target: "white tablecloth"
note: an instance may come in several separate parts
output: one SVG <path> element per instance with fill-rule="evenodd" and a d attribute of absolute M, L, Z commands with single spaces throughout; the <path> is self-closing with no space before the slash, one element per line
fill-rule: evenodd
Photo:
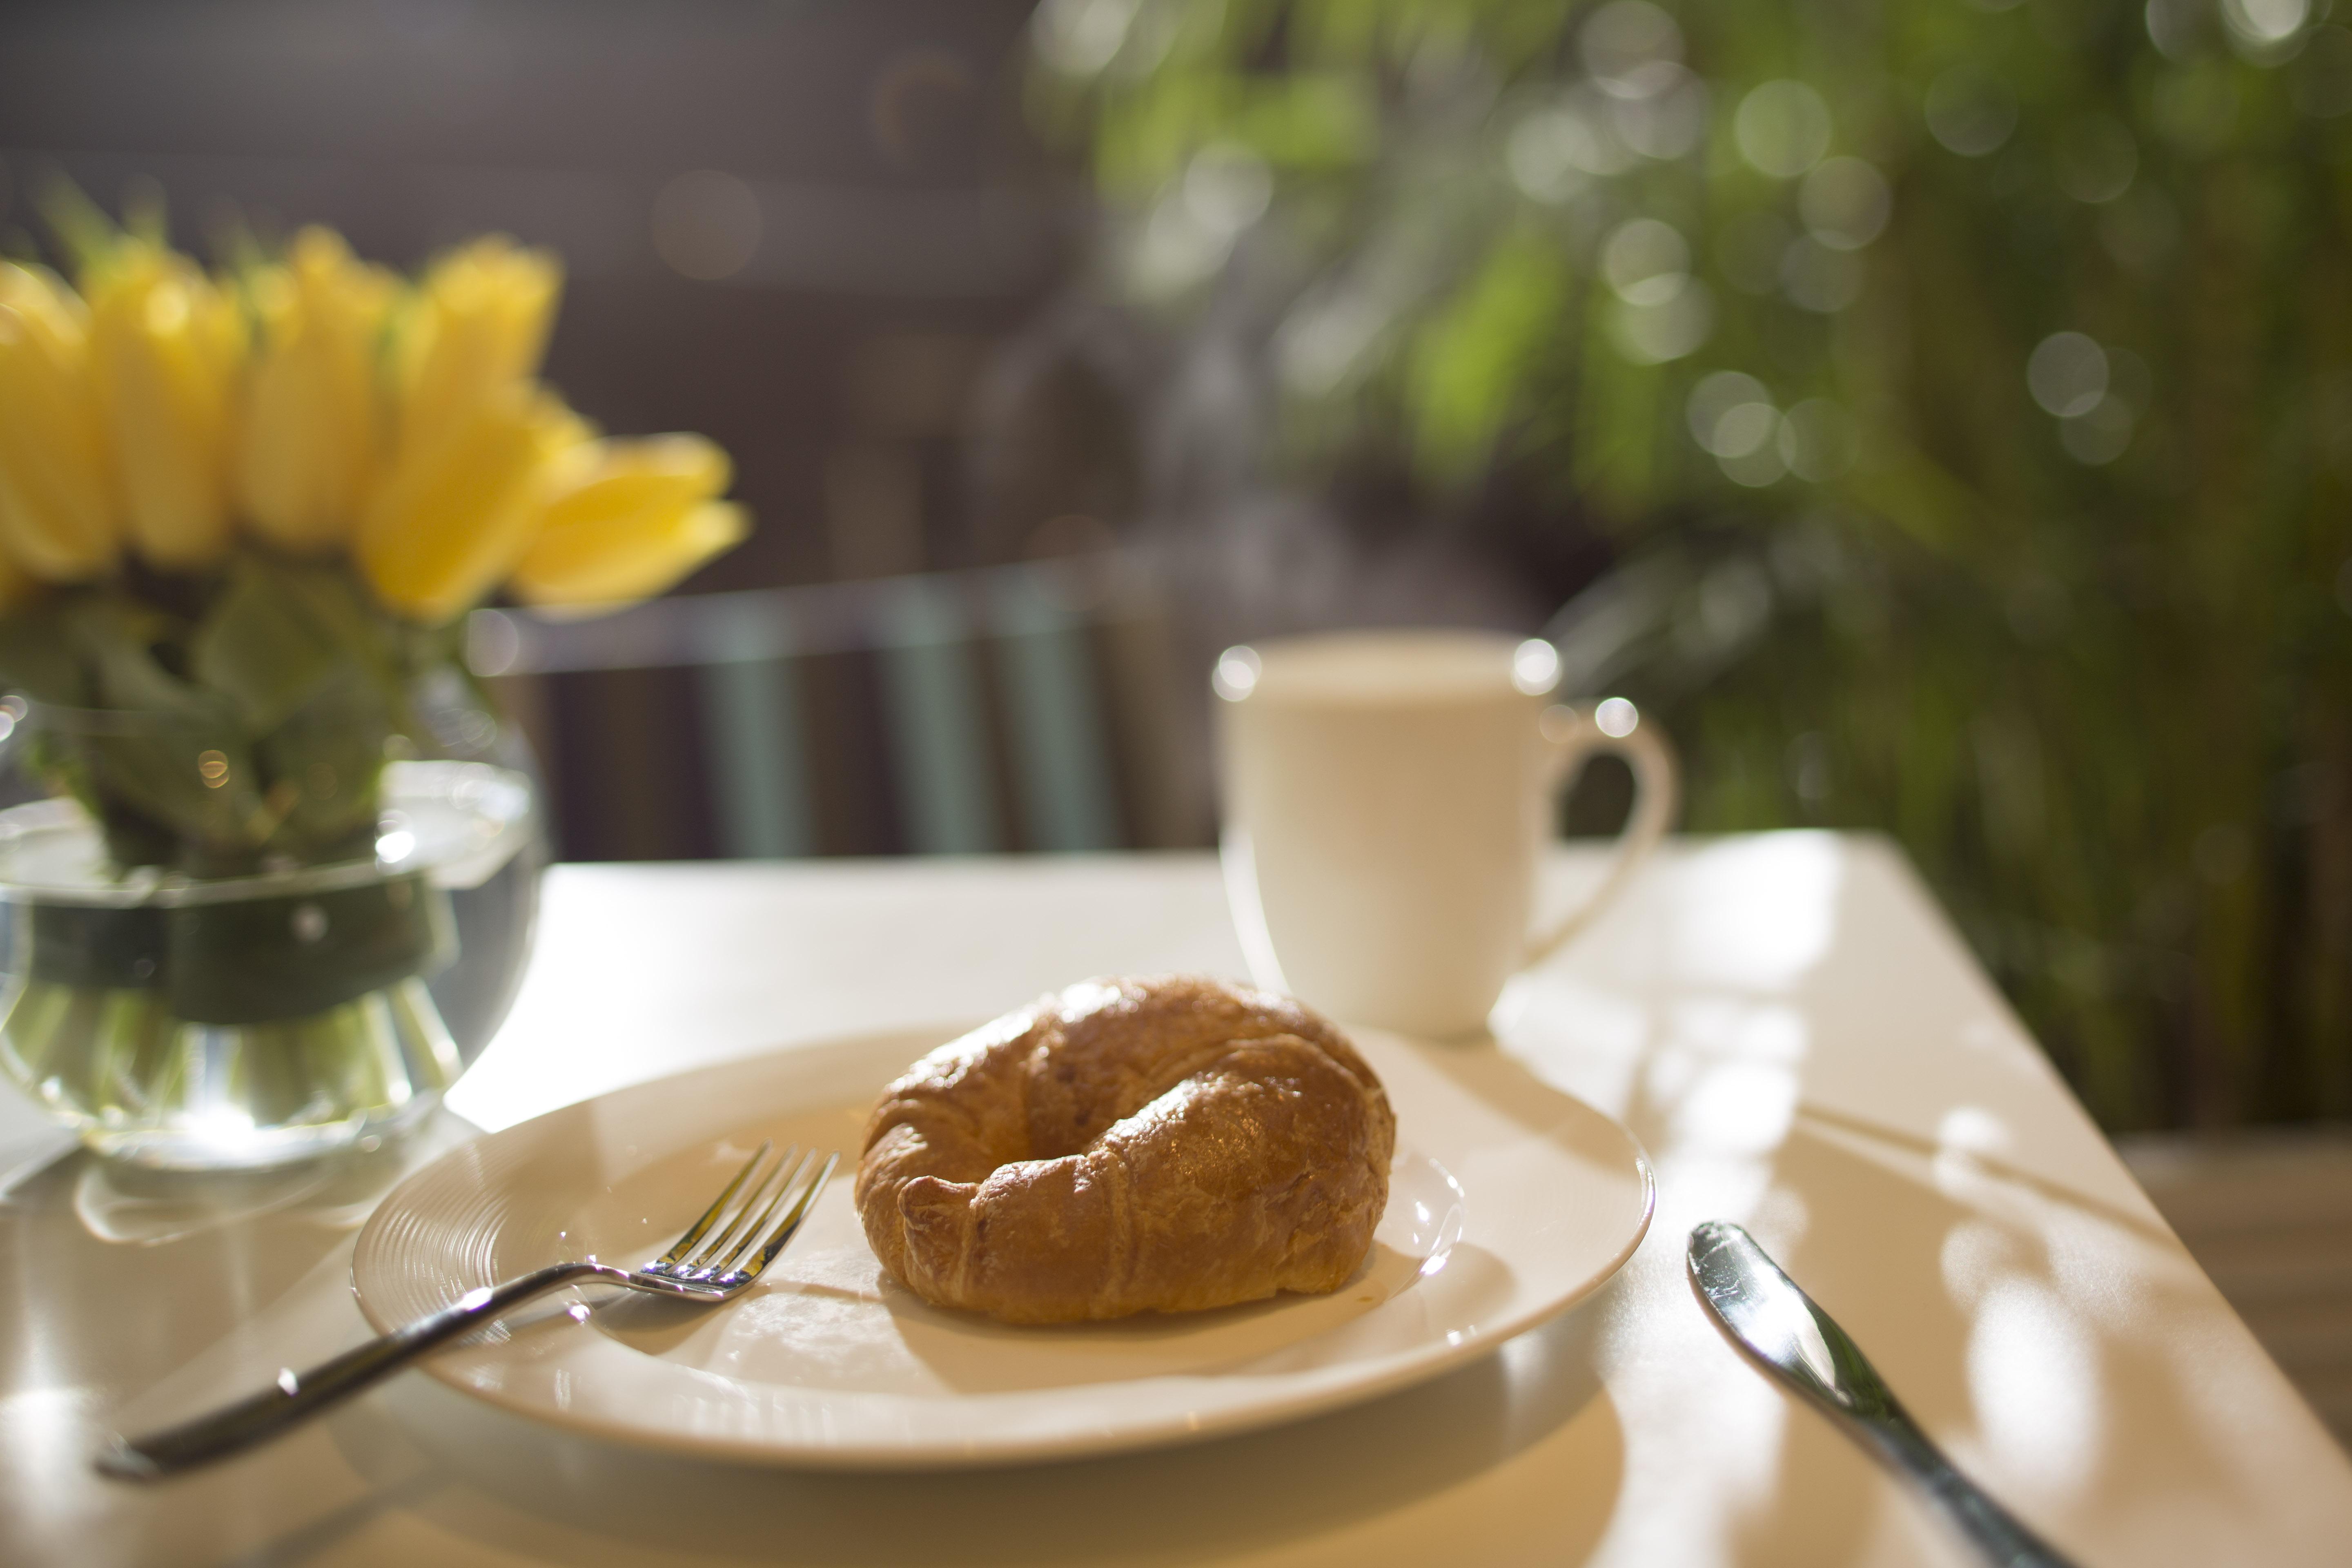
<path fill-rule="evenodd" d="M 352 1237 L 392 1171 L 468 1133 L 684 1068 L 878 1026 L 974 1021 L 1090 973 L 1241 969 L 1213 862 L 1204 857 L 558 868 L 522 1001 L 422 1147 L 295 1181 L 141 1184 L 68 1152 L 0 1091 L 0 1561 L 283 1564 L 788 1563 L 1962 1563 L 1969 1559 L 1843 1436 L 1745 1365 L 1703 1316 L 1683 1277 L 1684 1237 L 1700 1218 L 1740 1219 L 1855 1336 L 1951 1455 L 2084 1564 L 2334 1563 L 2352 1560 L 2352 1468 L 2189 1259 L 1890 848 L 1868 838 L 1792 833 L 1681 845 L 1660 859 L 1603 924 L 1505 994 L 1496 1034 L 1538 1075 L 1624 1119 L 1649 1149 L 1661 1184 L 1655 1224 L 1625 1272 L 1588 1304 L 1465 1371 L 1360 1408 L 1245 1437 L 1115 1459 L 949 1476 L 803 1476 L 650 1456 L 537 1428 L 411 1373 L 263 1454 L 152 1490 L 100 1482 L 85 1461 L 105 1427 L 170 1420 L 362 1337 L 347 1278 Z M 1562 897 L 1594 864 L 1563 849 L 1549 869 Z"/>

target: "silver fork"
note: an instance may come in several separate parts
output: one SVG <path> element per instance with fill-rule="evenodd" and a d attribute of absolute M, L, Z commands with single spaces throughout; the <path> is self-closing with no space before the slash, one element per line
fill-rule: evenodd
<path fill-rule="evenodd" d="M 93 1459 L 98 1471 L 119 1479 L 152 1481 L 245 1451 L 320 1413 L 436 1348 L 542 1294 L 575 1283 L 593 1281 L 709 1305 L 727 1300 L 757 1280 L 793 1237 L 834 1173 L 839 1155 L 791 1148 L 762 1173 L 773 1143 L 765 1141 L 709 1206 L 660 1258 L 634 1271 L 592 1262 L 561 1262 L 492 1287 L 475 1289 L 448 1308 L 423 1318 L 303 1373 L 282 1369 L 273 1387 L 194 1421 L 134 1439 L 114 1436 Z"/>

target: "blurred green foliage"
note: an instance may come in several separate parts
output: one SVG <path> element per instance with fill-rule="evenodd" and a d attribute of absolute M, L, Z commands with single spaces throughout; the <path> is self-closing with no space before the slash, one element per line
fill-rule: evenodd
<path fill-rule="evenodd" d="M 1691 828 L 1716 831 L 1805 823 L 1883 828 L 1899 838 L 2093 1110 L 2111 1128 L 2352 1114 L 2352 40 L 2301 0 L 1692 0 L 1663 9 L 1633 0 L 1047 0 L 1037 16 L 1034 113 L 1089 154 L 1118 225 L 1106 265 L 1118 289 L 1177 325 L 1240 293 L 1265 321 L 1264 374 L 1280 391 L 1280 458 L 1295 478 L 1386 471 L 1440 523 L 1504 481 L 1609 543 L 1616 566 L 1556 623 L 1574 679 L 1631 693 L 1664 714 L 1692 761 Z"/>

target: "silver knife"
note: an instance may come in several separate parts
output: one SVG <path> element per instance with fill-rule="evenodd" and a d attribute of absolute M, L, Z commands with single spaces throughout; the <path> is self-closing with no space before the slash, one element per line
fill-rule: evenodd
<path fill-rule="evenodd" d="M 1908 1415 L 1851 1337 L 1795 1285 L 1740 1226 L 1716 1220 L 1699 1225 L 1690 1234 L 1686 1262 L 1694 1289 L 1734 1342 L 1769 1373 L 1828 1415 L 1874 1455 L 1919 1488 L 1937 1510 L 1992 1563 L 2006 1568 L 2071 1568 L 2074 1566 L 1955 1468 Z"/>

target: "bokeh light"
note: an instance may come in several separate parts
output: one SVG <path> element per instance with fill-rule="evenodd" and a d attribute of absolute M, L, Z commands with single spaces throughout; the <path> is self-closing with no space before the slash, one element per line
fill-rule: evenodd
<path fill-rule="evenodd" d="M 686 278 L 700 280 L 724 279 L 740 272 L 757 252 L 763 230 L 759 197 L 742 179 L 719 171 L 702 170 L 683 174 L 669 181 L 656 196 L 652 214 L 652 237 L 656 250 L 671 268 Z"/>
<path fill-rule="evenodd" d="M 2006 84 L 1969 66 L 1958 66 L 1938 76 L 1928 89 L 1923 104 L 1927 125 L 1937 142 L 1952 153 L 1972 158 L 1988 156 L 2006 142 L 2017 123 L 2019 110 L 2015 96 Z"/>
<path fill-rule="evenodd" d="M 1875 166 L 1859 158 L 1843 156 L 1827 159 L 1805 175 L 1799 190 L 1798 211 L 1811 237 L 1820 244 L 1842 251 L 1858 250 L 1870 244 L 1885 230 L 1892 211 L 1892 191 Z"/>
<path fill-rule="evenodd" d="M 1800 80 L 1780 79 L 1763 83 L 1745 94 L 1735 116 L 1735 137 L 1741 154 L 1758 171 L 1778 179 L 1793 179 L 1806 173 L 1829 152 L 1832 132 L 1832 114 L 1818 90 Z"/>
<path fill-rule="evenodd" d="M 2086 416 L 2097 405 L 2107 389 L 2109 372 L 2107 357 L 2096 341 L 2079 331 L 2060 331 L 2044 338 L 2032 352 L 2027 365 L 2027 384 L 2034 401 L 2047 412 L 2063 419 Z"/>

